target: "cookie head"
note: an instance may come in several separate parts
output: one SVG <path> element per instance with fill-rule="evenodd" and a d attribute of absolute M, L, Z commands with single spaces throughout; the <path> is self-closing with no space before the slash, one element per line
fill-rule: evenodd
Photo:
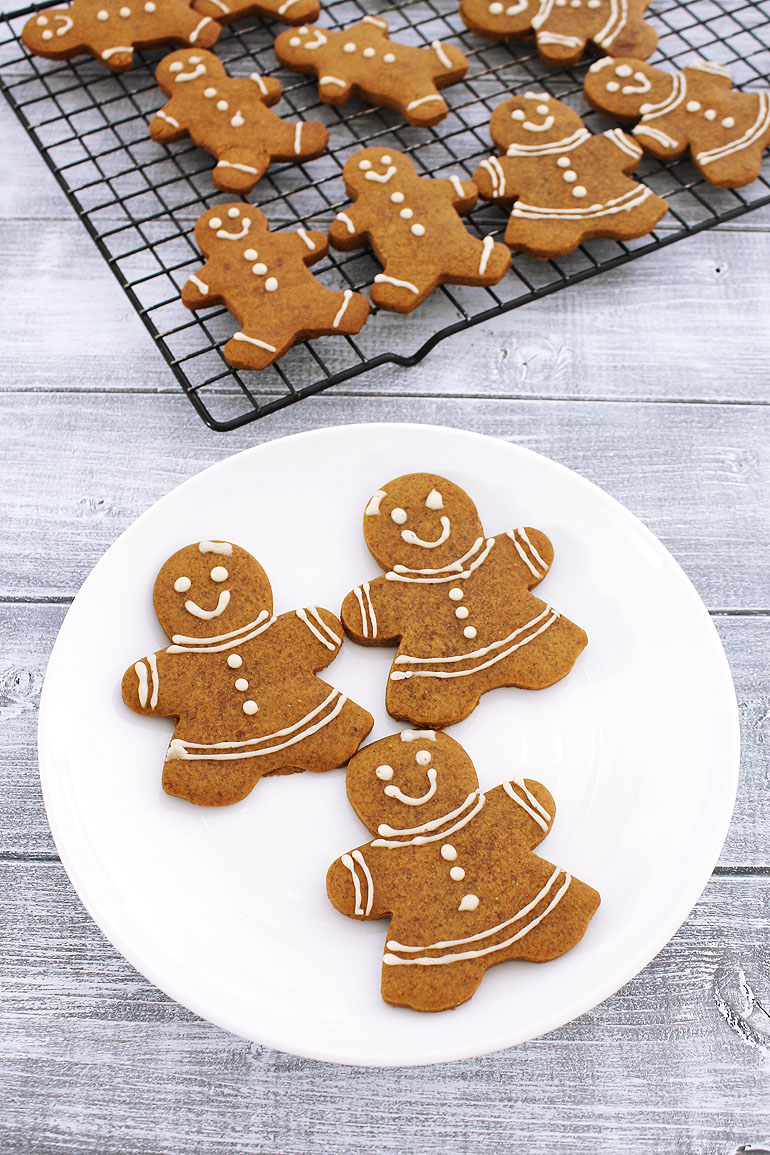
<path fill-rule="evenodd" d="M 75 30 L 71 9 L 48 9 L 29 19 L 24 27 L 22 37 L 25 43 L 33 52 L 48 56 L 55 56 L 73 51 L 82 45 L 82 35 Z"/>
<path fill-rule="evenodd" d="M 584 90 L 587 101 L 600 110 L 606 110 L 621 119 L 635 120 L 640 113 L 651 111 L 653 105 L 663 102 L 671 95 L 674 77 L 638 59 L 605 57 L 591 65 L 585 79 Z"/>
<path fill-rule="evenodd" d="M 289 66 L 302 67 L 312 63 L 319 50 L 328 43 L 328 37 L 325 30 L 317 27 L 309 28 L 306 24 L 280 33 L 275 42 L 275 50 L 281 61 Z"/>
<path fill-rule="evenodd" d="M 462 804 L 478 787 L 478 779 L 471 760 L 459 744 L 439 731 L 417 731 L 407 730 L 371 744 L 358 752 L 347 766 L 347 795 L 359 818 L 372 833 L 384 837 L 414 833 L 415 829 L 443 817 Z"/>
<path fill-rule="evenodd" d="M 365 540 L 370 552 L 382 567 L 389 570 L 436 571 L 456 563 L 471 551 L 478 539 L 483 537 L 483 529 L 474 504 L 464 491 L 443 477 L 431 474 L 410 474 L 389 482 L 374 494 L 366 506 L 363 522 Z"/>
<path fill-rule="evenodd" d="M 206 50 L 187 48 L 169 54 L 160 61 L 156 71 L 156 78 L 163 92 L 170 96 L 179 92 L 202 91 L 209 86 L 207 82 L 214 77 L 220 78 L 225 75 L 224 67 L 216 55 Z"/>
<path fill-rule="evenodd" d="M 263 238 L 267 227 L 266 219 L 261 211 L 254 206 L 243 202 L 235 202 L 227 204 L 218 205 L 204 213 L 196 222 L 195 231 L 196 240 L 204 254 L 208 255 L 214 247 L 216 241 L 227 241 L 237 245 L 240 241 L 240 247 L 246 260 L 252 259 L 256 261 L 258 256 L 256 241 Z"/>
<path fill-rule="evenodd" d="M 260 618 L 266 621 L 272 615 L 272 592 L 268 578 L 261 566 L 249 553 L 236 545 L 223 541 L 204 540 L 186 547 L 174 554 L 162 567 L 155 582 L 153 597 L 155 609 L 161 626 L 169 637 L 210 638 L 239 630 Z"/>
<path fill-rule="evenodd" d="M 490 121 L 490 133 L 499 147 L 506 149 L 512 145 L 530 148 L 562 141 L 571 136 L 583 126 L 579 115 L 563 103 L 544 93 L 532 91 L 505 101 L 495 109 Z"/>
<path fill-rule="evenodd" d="M 368 148 L 355 153 L 344 165 L 343 176 L 349 195 L 359 195 L 367 190 L 377 189 L 383 185 L 388 185 L 388 194 L 398 191 L 399 182 L 414 180 L 416 175 L 413 163 L 408 157 L 394 149 L 382 148 Z"/>

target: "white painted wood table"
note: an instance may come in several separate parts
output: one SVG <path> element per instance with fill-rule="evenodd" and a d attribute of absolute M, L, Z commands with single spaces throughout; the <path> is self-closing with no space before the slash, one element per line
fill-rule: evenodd
<path fill-rule="evenodd" d="M 707 1155 L 770 1147 L 770 722 L 770 213 L 757 212 L 444 342 L 416 369 L 386 368 L 228 435 L 208 432 L 180 391 L 84 230 L 4 103 L 0 101 L 0 244 L 3 272 L 0 282 L 0 452 L 3 511 L 0 529 L 0 1152 L 194 1153 L 203 1151 L 293 1153 L 413 1152 L 510 1154 L 519 1150 Z M 646 970 L 606 1003 L 559 1031 L 503 1054 L 431 1068 L 372 1071 L 299 1060 L 234 1038 L 175 1005 L 131 969 L 86 916 L 59 862 L 42 807 L 36 757 L 36 710 L 46 661 L 68 604 L 103 551 L 143 510 L 177 483 L 239 449 L 296 431 L 351 422 L 394 419 L 471 428 L 530 447 L 578 471 L 617 497 L 655 532 L 684 567 L 711 611 L 732 666 L 741 710 L 743 749 L 741 782 L 733 823 L 715 875 L 684 928 Z"/>

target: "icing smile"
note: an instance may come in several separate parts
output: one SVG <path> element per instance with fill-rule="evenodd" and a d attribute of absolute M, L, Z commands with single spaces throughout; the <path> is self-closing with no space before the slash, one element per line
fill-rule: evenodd
<path fill-rule="evenodd" d="M 425 794 L 417 797 L 404 794 L 395 784 L 390 784 L 384 787 L 384 793 L 388 796 L 408 805 L 421 805 L 430 800 L 436 792 L 437 772 L 435 768 L 431 767 L 427 772 L 429 787 Z"/>
<path fill-rule="evenodd" d="M 196 617 L 203 620 L 210 620 L 219 616 L 226 610 L 230 600 L 230 591 L 226 589 L 221 591 L 216 607 L 212 610 L 206 610 L 197 605 L 194 601 L 188 599 L 185 603 L 185 608 L 187 612 Z"/>
<path fill-rule="evenodd" d="M 442 516 L 440 520 L 442 529 L 440 536 L 435 541 L 429 541 L 421 539 L 411 530 L 407 529 L 401 531 L 401 536 L 404 541 L 411 545 L 417 545 L 424 548 L 435 548 L 443 544 L 448 538 L 450 534 L 450 519 L 446 516 Z"/>
<path fill-rule="evenodd" d="M 206 74 L 206 66 L 201 63 L 196 66 L 193 71 L 187 73 L 181 72 L 175 77 L 176 82 L 184 82 L 193 80 L 201 76 Z"/>

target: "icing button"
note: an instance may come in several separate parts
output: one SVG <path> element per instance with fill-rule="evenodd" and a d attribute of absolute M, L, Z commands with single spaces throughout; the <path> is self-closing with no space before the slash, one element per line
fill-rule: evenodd
<path fill-rule="evenodd" d="M 701 107 L 700 101 L 693 100 L 686 103 L 686 111 L 693 113 L 699 111 Z"/>
<path fill-rule="evenodd" d="M 448 596 L 451 600 L 456 601 L 462 600 L 464 596 L 463 590 L 458 587 L 453 587 L 449 592 Z"/>
<path fill-rule="evenodd" d="M 579 185 L 572 188 L 572 195 L 577 198 L 582 198 L 587 195 L 587 191 L 585 187 Z"/>
<path fill-rule="evenodd" d="M 265 290 L 269 292 L 275 292 L 278 288 L 278 280 L 274 277 L 269 277 L 265 282 Z"/>
<path fill-rule="evenodd" d="M 562 156 L 557 159 L 557 166 L 561 168 L 569 168 L 570 164 L 570 160 L 567 156 Z"/>
<path fill-rule="evenodd" d="M 228 666 L 233 669 L 237 669 L 241 667 L 243 660 L 240 655 L 236 654 L 232 654 L 228 656 L 227 661 Z"/>
<path fill-rule="evenodd" d="M 464 628 L 463 633 L 466 638 L 471 639 L 475 638 L 477 634 L 476 628 L 470 625 Z"/>
<path fill-rule="evenodd" d="M 564 180 L 568 183 L 573 183 L 577 178 L 577 173 L 573 170 L 566 170 L 562 175 Z"/>
<path fill-rule="evenodd" d="M 248 715 L 253 715 L 258 711 L 258 707 L 256 702 L 252 700 L 248 700 L 243 703 L 242 709 L 244 713 Z"/>
<path fill-rule="evenodd" d="M 721 124 L 724 128 L 728 129 L 734 127 L 735 121 L 733 117 L 727 117 L 722 120 Z"/>
<path fill-rule="evenodd" d="M 475 894 L 469 893 L 463 897 L 458 907 L 458 911 L 472 911 L 476 910 L 479 904 L 479 898 Z"/>
<path fill-rule="evenodd" d="M 235 682 L 235 688 L 239 691 L 243 692 L 249 688 L 249 684 L 247 680 L 243 678 L 238 678 Z"/>
<path fill-rule="evenodd" d="M 450 878 L 454 881 L 459 881 L 463 880 L 465 876 L 465 872 L 463 868 L 459 866 L 455 866 L 450 869 Z"/>
<path fill-rule="evenodd" d="M 457 857 L 457 852 L 455 848 L 452 844 L 447 843 L 442 846 L 440 852 L 443 859 L 447 861 L 454 861 Z"/>
<path fill-rule="evenodd" d="M 494 2 L 489 5 L 489 13 L 493 15 L 500 15 L 503 11 L 503 4 L 498 2 Z"/>
<path fill-rule="evenodd" d="M 395 57 L 392 53 L 388 53 L 384 55 L 383 59 L 385 63 L 391 63 L 395 62 Z"/>
<path fill-rule="evenodd" d="M 455 611 L 455 616 L 459 619 L 466 619 L 469 615 L 469 611 L 467 606 L 459 606 Z"/>

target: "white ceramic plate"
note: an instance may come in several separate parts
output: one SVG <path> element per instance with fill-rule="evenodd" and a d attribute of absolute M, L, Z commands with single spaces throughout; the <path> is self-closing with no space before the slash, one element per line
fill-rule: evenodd
<path fill-rule="evenodd" d="M 72 883 L 97 924 L 135 967 L 179 1003 L 236 1034 L 299 1055 L 356 1064 L 423 1064 L 491 1052 L 544 1033 L 578 1016 L 615 992 L 654 957 L 686 918 L 709 878 L 726 834 L 736 791 L 739 754 L 737 707 L 727 662 L 707 612 L 680 567 L 646 528 L 614 500 L 576 474 L 528 450 L 471 433 L 426 425 L 356 425 L 307 433 L 255 447 L 205 471 L 163 498 L 120 537 L 89 575 L 64 622 L 48 668 L 41 706 L 39 740 L 43 791 L 54 838 Z M 540 851 L 601 891 L 602 904 L 579 946 L 549 964 L 508 963 L 491 968 L 472 1000 L 454 1012 L 428 1015 L 390 1008 L 380 999 L 379 980 L 387 923 L 357 923 L 338 914 L 326 900 L 324 875 L 331 860 L 369 837 L 346 802 L 344 771 L 264 779 L 238 806 L 206 810 L 162 794 L 159 778 L 172 722 L 134 716 L 120 701 L 120 678 L 130 662 L 166 643 L 152 609 L 151 589 L 160 564 L 181 545 L 209 537 L 236 541 L 258 557 L 272 580 L 277 613 L 315 602 L 337 612 L 346 591 L 379 571 L 362 542 L 361 517 L 367 497 L 388 479 L 419 470 L 449 476 L 473 496 L 489 535 L 527 523 L 550 535 L 557 555 L 538 593 L 587 630 L 589 645 L 566 680 L 541 693 L 504 689 L 487 694 L 471 717 L 451 731 L 475 761 L 482 789 L 522 773 L 545 782 L 557 801 L 556 824 Z M 324 676 L 375 714 L 375 739 L 401 728 L 385 714 L 382 697 L 393 650 L 363 649 L 349 642 Z"/>

